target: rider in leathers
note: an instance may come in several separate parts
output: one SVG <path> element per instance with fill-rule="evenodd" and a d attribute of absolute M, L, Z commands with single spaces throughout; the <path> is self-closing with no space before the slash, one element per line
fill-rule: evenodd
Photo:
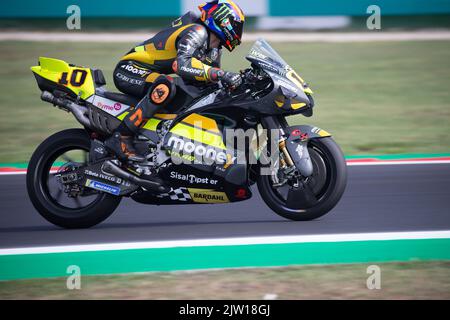
<path fill-rule="evenodd" d="M 240 86 L 242 80 L 238 73 L 227 72 L 220 69 L 221 47 L 225 47 L 231 52 L 240 44 L 245 18 L 241 9 L 232 0 L 216 0 L 199 6 L 202 15 L 198 18 L 194 13 L 189 12 L 173 22 L 171 27 L 161 31 L 153 37 L 130 50 L 126 55 L 121 58 L 114 71 L 114 81 L 117 88 L 124 93 L 135 96 L 141 99 L 134 110 L 128 114 L 120 126 L 106 142 L 106 146 L 111 150 L 123 161 L 132 161 L 139 162 L 145 160 L 142 156 L 137 154 L 132 142 L 140 127 L 157 112 L 173 100 L 177 90 L 170 75 L 174 73 L 188 81 L 196 81 L 206 83 L 214 83 L 220 81 L 231 88 Z"/>

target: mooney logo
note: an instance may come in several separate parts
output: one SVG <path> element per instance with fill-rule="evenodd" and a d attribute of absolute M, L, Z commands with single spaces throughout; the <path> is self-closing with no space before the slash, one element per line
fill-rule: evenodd
<path fill-rule="evenodd" d="M 181 68 L 182 71 L 200 76 L 202 76 L 204 72 L 203 70 L 191 68 L 183 66 Z"/>
<path fill-rule="evenodd" d="M 175 136 L 171 136 L 168 142 L 168 146 L 178 151 L 184 151 L 184 153 L 190 154 L 194 153 L 198 158 L 208 159 L 220 164 L 223 164 L 227 162 L 228 158 L 226 153 L 222 151 L 218 151 L 216 148 L 210 147 L 205 146 L 201 144 L 196 144 L 190 141 L 186 141 L 181 138 Z M 235 158 L 231 159 L 234 161 Z"/>

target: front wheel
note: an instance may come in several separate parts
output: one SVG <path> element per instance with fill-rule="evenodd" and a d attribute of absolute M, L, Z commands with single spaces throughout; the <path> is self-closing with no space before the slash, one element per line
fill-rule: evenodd
<path fill-rule="evenodd" d="M 292 205 L 292 199 L 298 199 L 303 197 L 302 191 L 290 184 L 286 184 L 283 186 L 274 186 L 272 175 L 260 175 L 257 182 L 258 189 L 265 203 L 275 212 L 279 215 L 290 220 L 303 221 L 313 220 L 324 215 L 334 208 L 341 198 L 344 192 L 347 181 L 347 169 L 345 159 L 340 148 L 331 137 L 317 139 L 313 139 L 308 142 L 308 149 L 313 165 L 313 175 L 304 180 L 304 185 L 310 194 L 309 198 L 313 198 L 313 205 L 298 205 L 298 200 L 296 205 Z"/>
<path fill-rule="evenodd" d="M 68 186 L 62 183 L 60 177 L 62 172 L 66 173 L 87 164 L 90 145 L 90 138 L 83 129 L 69 129 L 57 133 L 49 137 L 36 149 L 29 163 L 26 180 L 28 194 L 32 203 L 36 209 L 47 221 L 64 228 L 88 228 L 101 222 L 111 215 L 121 201 L 119 197 L 76 185 Z"/>

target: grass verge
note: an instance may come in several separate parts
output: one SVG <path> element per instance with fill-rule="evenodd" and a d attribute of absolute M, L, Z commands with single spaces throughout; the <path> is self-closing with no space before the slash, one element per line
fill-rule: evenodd
<path fill-rule="evenodd" d="M 86 276 L 81 278 L 81 290 L 67 290 L 65 278 L 5 281 L 0 283 L 0 299 L 262 299 L 267 294 L 274 294 L 279 299 L 450 299 L 450 262 L 438 261 L 434 262 L 410 262 L 377 264 L 381 269 L 381 290 L 368 290 L 366 283 L 369 276 L 366 264 L 294 266 L 275 268 L 258 268 L 185 272 L 130 274 L 109 276 Z"/>
<path fill-rule="evenodd" d="M 315 90 L 316 108 L 314 117 L 307 119 L 300 116 L 292 117 L 289 122 L 315 124 L 331 132 L 346 154 L 440 153 L 450 151 L 450 131 L 448 125 L 450 118 L 450 41 L 411 42 L 339 43 L 291 43 L 273 44 L 279 52 Z M 27 162 L 36 146 L 50 134 L 66 128 L 79 126 L 72 116 L 53 108 L 39 99 L 39 90 L 29 68 L 36 63 L 39 56 L 48 56 L 62 59 L 75 64 L 100 68 L 105 72 L 110 90 L 114 90 L 111 75 L 116 62 L 134 44 L 118 43 L 96 43 L 10 42 L 0 42 L 0 110 L 2 114 L 0 121 L 0 162 Z M 224 69 L 238 70 L 249 66 L 244 57 L 250 46 L 245 44 L 231 55 L 224 53 Z"/>

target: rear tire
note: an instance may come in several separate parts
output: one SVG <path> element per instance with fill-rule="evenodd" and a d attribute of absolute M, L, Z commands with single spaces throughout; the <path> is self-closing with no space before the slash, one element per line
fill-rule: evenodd
<path fill-rule="evenodd" d="M 62 206 L 53 201 L 47 185 L 49 174 L 49 169 L 56 157 L 66 150 L 84 150 L 89 152 L 90 146 L 90 140 L 88 135 L 84 129 L 69 129 L 54 134 L 41 143 L 33 154 L 29 164 L 26 179 L 28 194 L 33 205 L 42 217 L 53 224 L 61 227 L 70 229 L 77 228 L 89 228 L 103 221 L 111 215 L 120 203 L 122 197 L 119 197 L 105 193 L 99 193 L 95 200 L 87 206 L 78 208 L 70 208 Z"/>
<path fill-rule="evenodd" d="M 344 156 L 340 148 L 331 137 L 310 140 L 307 149 L 316 148 L 317 152 L 320 152 L 327 169 L 325 182 L 323 189 L 319 193 L 318 203 L 314 206 L 310 208 L 300 209 L 294 209 L 287 207 L 285 203 L 277 194 L 272 185 L 271 176 L 267 175 L 260 175 L 257 182 L 258 189 L 265 203 L 275 212 L 279 215 L 290 220 L 301 221 L 306 221 L 315 219 L 324 215 L 334 208 L 341 198 L 345 190 L 347 179 L 347 168 Z M 314 159 L 312 156 L 313 162 L 314 167 Z"/>

